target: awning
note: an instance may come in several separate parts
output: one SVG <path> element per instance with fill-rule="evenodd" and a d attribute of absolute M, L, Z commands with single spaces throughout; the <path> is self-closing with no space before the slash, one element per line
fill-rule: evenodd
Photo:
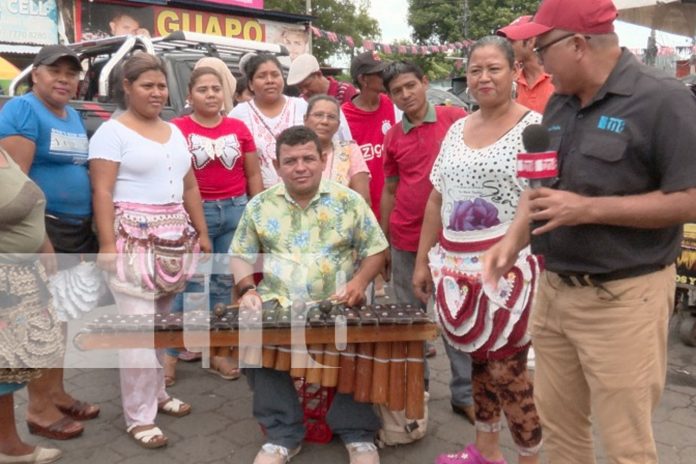
<path fill-rule="evenodd" d="M 0 54 L 37 54 L 42 47 L 40 46 L 25 45 L 19 44 L 14 44 L 0 43 Z"/>
<path fill-rule="evenodd" d="M 613 0 L 619 12 L 619 20 L 661 31 L 692 37 L 696 35 L 696 0 Z"/>

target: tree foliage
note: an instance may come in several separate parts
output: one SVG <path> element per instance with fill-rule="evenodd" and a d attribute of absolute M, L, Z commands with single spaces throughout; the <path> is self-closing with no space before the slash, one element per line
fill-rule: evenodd
<path fill-rule="evenodd" d="M 425 44 L 434 43 L 452 42 L 467 39 L 474 40 L 493 33 L 498 29 L 508 24 L 521 15 L 534 14 L 541 0 L 409 0 L 408 22 L 413 29 L 413 38 L 416 42 Z M 465 11 L 465 3 L 468 3 L 468 12 Z"/>
<path fill-rule="evenodd" d="M 352 0 L 312 0 L 312 15 L 316 18 L 313 22 L 314 26 L 324 30 L 334 32 L 340 36 L 351 36 L 354 40 L 356 46 L 361 46 L 364 39 L 376 39 L 380 34 L 379 23 L 368 15 L 369 0 L 356 1 Z M 333 43 L 323 37 L 313 41 L 313 53 L 317 58 L 319 62 L 325 62 L 329 56 L 336 54 L 351 54 L 350 47 L 343 42 Z M 265 0 L 265 9 L 300 14 L 305 14 L 306 0 Z"/>

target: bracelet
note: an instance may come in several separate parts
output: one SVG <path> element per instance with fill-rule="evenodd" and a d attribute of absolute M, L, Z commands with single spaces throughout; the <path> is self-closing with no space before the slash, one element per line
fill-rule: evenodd
<path fill-rule="evenodd" d="M 252 284 L 250 284 L 240 289 L 239 294 L 239 298 L 240 298 L 245 295 L 248 291 L 252 290 L 256 290 L 256 286 Z"/>

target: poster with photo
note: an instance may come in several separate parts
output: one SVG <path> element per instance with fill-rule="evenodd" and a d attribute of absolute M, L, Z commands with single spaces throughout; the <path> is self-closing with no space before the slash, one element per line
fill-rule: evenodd
<path fill-rule="evenodd" d="M 75 37 L 77 41 L 90 40 L 121 35 L 136 34 L 152 36 L 152 32 L 154 17 L 152 7 L 135 7 L 118 4 L 109 4 L 97 3 L 83 0 L 76 3 Z"/>

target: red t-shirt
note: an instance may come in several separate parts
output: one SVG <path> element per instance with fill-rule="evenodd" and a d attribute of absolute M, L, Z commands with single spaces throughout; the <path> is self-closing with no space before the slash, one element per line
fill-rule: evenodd
<path fill-rule="evenodd" d="M 358 91 L 354 86 L 347 82 L 339 82 L 331 76 L 327 77 L 329 81 L 329 87 L 327 93 L 330 96 L 334 97 L 338 100 L 340 104 L 343 104 L 351 101 L 354 96 L 357 95 Z"/>
<path fill-rule="evenodd" d="M 395 113 L 393 104 L 387 95 L 381 94 L 379 107 L 374 112 L 367 112 L 360 109 L 351 101 L 344 104 L 342 109 L 354 139 L 360 147 L 362 154 L 371 173 L 370 189 L 371 205 L 376 217 L 380 221 L 380 203 L 384 182 L 384 168 L 382 156 L 382 146 L 385 134 L 395 123 Z"/>
<path fill-rule="evenodd" d="M 383 153 L 384 159 L 384 173 L 386 178 L 398 177 L 394 208 L 389 219 L 390 244 L 401 250 L 415 252 L 417 251 L 425 209 L 432 187 L 429 177 L 434 163 L 439 153 L 441 143 L 451 125 L 468 114 L 463 109 L 456 107 L 435 106 L 435 121 L 431 122 L 424 121 L 421 125 L 412 128 L 406 133 L 404 132 L 403 121 L 391 128 L 385 137 Z"/>
<path fill-rule="evenodd" d="M 202 126 L 192 119 L 190 115 L 171 120 L 181 131 L 186 138 L 192 158 L 192 164 L 201 195 L 203 200 L 216 200 L 239 196 L 246 194 L 246 176 L 244 168 L 244 157 L 246 153 L 257 151 L 254 140 L 247 126 L 239 119 L 224 117 L 217 126 L 210 128 Z"/>

